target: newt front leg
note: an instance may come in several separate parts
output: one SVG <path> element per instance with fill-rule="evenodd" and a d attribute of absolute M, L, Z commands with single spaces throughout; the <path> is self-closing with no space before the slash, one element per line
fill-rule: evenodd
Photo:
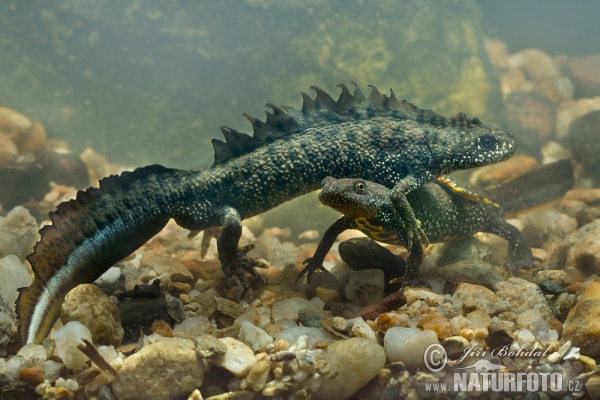
<path fill-rule="evenodd" d="M 416 217 L 412 208 L 406 196 L 411 191 L 421 186 L 414 177 L 408 177 L 395 185 L 391 191 L 389 197 L 397 213 L 405 225 L 401 227 L 406 231 L 406 242 L 405 246 L 409 254 L 414 250 L 413 244 L 419 246 L 422 250 L 429 245 L 429 241 L 421 226 L 420 222 Z"/>

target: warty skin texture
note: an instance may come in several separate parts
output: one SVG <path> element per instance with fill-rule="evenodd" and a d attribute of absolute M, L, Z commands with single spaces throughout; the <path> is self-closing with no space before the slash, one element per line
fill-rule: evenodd
<path fill-rule="evenodd" d="M 449 119 L 375 91 L 366 99 L 358 89 L 352 95 L 344 85 L 342 93 L 337 101 L 316 87 L 317 97 L 312 99 L 305 95 L 302 110 L 268 105 L 272 110 L 265 123 L 248 116 L 255 130 L 252 137 L 222 126 L 226 142 L 215 140 L 215 165 L 199 171 L 183 171 L 155 165 L 101 180 L 99 188 L 80 192 L 76 200 L 61 204 L 51 216 L 53 224 L 41 230 L 41 240 L 28 258 L 37 278 L 31 287 L 23 289 L 17 303 L 17 312 L 22 322 L 19 331 L 21 343 L 40 342 L 48 333 L 60 310 L 60 305 L 67 292 L 78 284 L 92 282 L 114 264 L 127 256 L 157 233 L 172 217 L 181 227 L 195 231 L 222 225 L 218 241 L 219 258 L 229 287 L 237 279 L 248 289 L 246 271 L 260 279 L 253 266 L 257 265 L 238 248 L 242 219 L 264 212 L 284 202 L 317 189 L 322 179 L 329 175 L 363 177 L 391 188 L 390 199 L 407 224 L 407 241 L 419 232 L 405 194 L 439 175 L 507 159 L 515 152 L 517 146 L 513 135 L 460 114 Z"/>
<path fill-rule="evenodd" d="M 478 191 L 494 203 L 485 202 L 456 192 L 445 184 L 430 182 L 408 194 L 407 198 L 425 234 L 432 244 L 470 236 L 478 232 L 492 233 L 506 239 L 509 245 L 510 259 L 505 266 L 514 270 L 533 265 L 537 258 L 533 256 L 530 247 L 518 229 L 505 221 L 504 217 L 542 206 L 561 197 L 572 187 L 574 182 L 572 166 L 568 159 L 543 166 L 491 189 Z M 320 202 L 344 214 L 325 233 L 313 257 L 306 261 L 307 265 L 299 277 L 321 268 L 324 258 L 338 235 L 346 229 L 357 229 L 373 239 L 384 243 L 407 246 L 405 223 L 394 208 L 389 198 L 389 188 L 363 179 L 326 177 L 322 182 L 322 190 L 319 196 Z M 419 273 L 422 251 L 415 246 L 408 260 L 406 274 L 403 281 L 405 286 L 428 286 L 420 277 Z"/>

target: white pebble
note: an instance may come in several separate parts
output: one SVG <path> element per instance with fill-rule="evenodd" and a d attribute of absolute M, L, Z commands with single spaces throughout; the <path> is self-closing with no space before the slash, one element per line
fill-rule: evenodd
<path fill-rule="evenodd" d="M 426 348 L 433 343 L 439 343 L 436 332 L 429 330 L 422 330 L 415 328 L 392 327 L 386 331 L 384 338 L 384 347 L 387 358 L 390 362 L 401 361 L 409 368 L 424 368 L 424 356 Z"/>
<path fill-rule="evenodd" d="M 4 371 L 4 375 L 5 375 L 12 378 L 18 378 L 19 374 L 19 372 L 24 362 L 23 357 L 19 356 L 15 356 L 8 360 Z"/>
<path fill-rule="evenodd" d="M 225 354 L 211 359 L 209 361 L 216 365 L 229 371 L 237 377 L 244 377 L 252 367 L 256 364 L 257 360 L 252 349 L 245 344 L 235 339 L 226 336 L 225 338 L 218 339 L 227 346 L 227 351 Z"/>
<path fill-rule="evenodd" d="M 70 390 L 74 392 L 75 392 L 79 389 L 79 385 L 78 382 L 72 379 L 67 379 L 65 382 L 65 387 Z"/>
<path fill-rule="evenodd" d="M 318 308 L 321 309 L 323 309 L 325 305 L 325 302 L 318 297 L 314 296 L 310 301 L 312 303 Z"/>
<path fill-rule="evenodd" d="M 27 287 L 31 285 L 32 279 L 27 268 L 21 262 L 17 256 L 13 255 L 8 255 L 0 260 L 0 275 L 3 279 L 0 279 L 0 294 L 5 301 L 13 307 L 15 307 L 15 303 L 18 297 L 19 293 L 17 289 L 23 287 Z"/>
<path fill-rule="evenodd" d="M 240 323 L 243 321 L 248 321 L 260 328 L 264 329 L 268 326 L 271 321 L 271 307 L 262 306 L 250 310 L 241 315 L 236 321 L 236 323 Z"/>
<path fill-rule="evenodd" d="M 385 283 L 384 274 L 382 270 L 376 269 L 366 269 L 368 270 L 354 271 L 349 274 L 345 289 L 346 298 L 356 303 L 363 305 L 371 304 L 383 298 Z"/>
<path fill-rule="evenodd" d="M 116 351 L 112 345 L 108 346 L 100 346 L 97 348 L 99 353 L 104 359 L 106 362 L 110 363 L 115 359 L 119 356 L 118 355 Z"/>
<path fill-rule="evenodd" d="M 118 267 L 111 267 L 102 275 L 96 280 L 96 283 L 113 283 L 119 280 L 121 273 L 121 269 Z"/>
<path fill-rule="evenodd" d="M 41 365 L 43 364 L 47 357 L 46 349 L 41 345 L 29 343 L 24 346 L 18 351 L 17 356 L 21 356 L 23 359 L 23 367 L 31 367 Z"/>
<path fill-rule="evenodd" d="M 531 345 L 534 341 L 536 339 L 532 332 L 531 332 L 527 329 L 524 328 L 520 330 L 518 334 L 518 338 L 519 344 L 523 345 L 527 344 Z"/>
<path fill-rule="evenodd" d="M 204 316 L 197 316 L 186 319 L 179 325 L 175 326 L 174 331 L 174 336 L 183 338 L 192 339 L 199 336 L 206 334 L 210 334 L 216 329 L 210 322 L 208 318 Z"/>
<path fill-rule="evenodd" d="M 416 301 L 421 300 L 425 302 L 428 306 L 433 307 L 437 306 L 443 303 L 444 297 L 441 295 L 431 292 L 427 290 L 419 289 L 414 289 L 410 288 L 404 292 L 406 299 L 406 304 L 410 305 Z"/>
<path fill-rule="evenodd" d="M 255 352 L 259 351 L 263 349 L 269 344 L 273 342 L 273 338 L 264 330 L 254 325 L 250 322 L 245 320 L 241 322 L 241 326 L 239 336 L 240 340 L 241 340 L 252 348 Z"/>
<path fill-rule="evenodd" d="M 278 302 L 272 308 L 272 317 L 274 321 L 278 321 L 284 318 L 291 320 L 295 320 L 298 316 L 298 311 L 304 308 L 311 308 L 317 310 L 319 310 L 314 304 L 307 300 L 299 297 L 294 297 L 292 298 L 288 298 Z"/>
<path fill-rule="evenodd" d="M 59 378 L 61 369 L 64 367 L 64 364 L 50 360 L 46 360 L 43 364 L 45 380 L 49 382 L 55 382 Z"/>
<path fill-rule="evenodd" d="M 79 322 L 75 321 L 71 321 L 55 332 L 54 336 L 56 347 L 56 351 L 63 362 L 68 368 L 76 370 L 85 367 L 89 358 L 76 348 L 82 342 L 81 339 L 86 339 L 92 343 L 92 335 L 87 327 Z"/>
<path fill-rule="evenodd" d="M 377 341 L 375 333 L 371 328 L 364 320 L 362 317 L 358 317 L 347 321 L 352 325 L 351 331 L 355 337 L 363 337 Z"/>

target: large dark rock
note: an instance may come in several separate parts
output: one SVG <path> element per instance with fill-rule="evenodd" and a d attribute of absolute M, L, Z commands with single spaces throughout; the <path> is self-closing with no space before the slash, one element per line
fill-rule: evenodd
<path fill-rule="evenodd" d="M 597 139 L 600 137 L 600 111 L 593 111 L 572 122 L 569 129 L 567 143 L 571 148 L 575 160 L 582 165 L 585 176 L 592 179 L 595 187 L 600 187 L 600 140 Z"/>
<path fill-rule="evenodd" d="M 342 259 L 345 262 L 354 270 L 375 269 L 379 269 L 383 271 L 386 284 L 386 293 L 396 290 L 401 286 L 398 284 L 390 285 L 389 281 L 395 278 L 404 276 L 406 268 L 406 262 L 400 257 L 393 254 L 386 248 L 380 245 L 375 241 L 369 238 L 353 238 L 340 243 L 339 248 L 339 252 Z"/>
<path fill-rule="evenodd" d="M 167 304 L 163 297 L 158 299 L 127 299 L 120 302 L 118 306 L 121 318 L 121 323 L 124 330 L 124 336 L 122 344 L 137 342 L 142 331 L 146 334 L 150 334 L 152 323 L 158 319 L 162 320 L 173 326 L 174 322 L 167 310 Z"/>

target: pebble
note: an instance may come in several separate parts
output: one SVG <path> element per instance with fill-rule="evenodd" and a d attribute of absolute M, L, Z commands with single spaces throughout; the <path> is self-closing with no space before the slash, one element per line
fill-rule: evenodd
<path fill-rule="evenodd" d="M 91 331 L 93 342 L 98 345 L 112 345 L 117 347 L 121 344 L 124 334 L 118 307 L 94 284 L 82 284 L 71 290 L 66 296 L 61 309 L 61 320 L 63 324 L 73 321 L 78 321 L 87 327 Z"/>
<path fill-rule="evenodd" d="M 565 195 L 560 205 L 560 209 L 576 220 L 572 229 L 565 232 L 570 233 L 574 231 L 578 228 L 578 224 L 581 226 L 586 225 L 600 218 L 600 207 L 597 206 L 600 204 L 600 188 L 593 189 L 576 189 L 568 191 Z"/>
<path fill-rule="evenodd" d="M 430 330 L 434 331 L 439 339 L 444 339 L 449 337 L 452 335 L 450 321 L 443 316 L 434 314 L 425 314 L 419 321 L 417 326 L 425 330 Z"/>
<path fill-rule="evenodd" d="M 328 346 L 325 356 L 330 372 L 322 381 L 320 386 L 312 396 L 314 400 L 347 399 L 353 395 L 379 373 L 386 363 L 386 358 L 384 350 L 377 342 L 364 338 L 350 338 L 350 339 L 338 341 Z"/>
<path fill-rule="evenodd" d="M 227 346 L 212 335 L 203 335 L 194 339 L 195 344 L 195 348 L 198 355 L 203 358 L 211 358 L 220 355 L 224 355 L 227 351 Z"/>
<path fill-rule="evenodd" d="M 101 284 L 107 284 L 114 283 L 118 281 L 121 275 L 121 269 L 118 267 L 114 266 L 114 267 L 109 268 L 104 274 L 100 276 L 96 282 L 96 283 Z"/>
<path fill-rule="evenodd" d="M 53 333 L 56 347 L 56 352 L 67 368 L 77 370 L 87 366 L 88 357 L 83 354 L 77 347 L 82 342 L 81 339 L 86 339 L 92 343 L 92 337 L 91 333 L 87 327 L 78 321 L 71 321 Z"/>
<path fill-rule="evenodd" d="M 265 349 L 267 345 L 273 342 L 273 338 L 266 332 L 262 329 L 254 325 L 251 322 L 243 320 L 241 323 L 239 336 L 240 340 L 251 347 L 254 352 L 257 352 Z"/>
<path fill-rule="evenodd" d="M 193 279 L 193 275 L 187 267 L 174 257 L 167 254 L 161 254 L 154 251 L 145 251 L 140 262 L 140 268 L 149 268 L 155 271 L 159 275 L 167 273 L 171 274 L 176 273 L 180 273 Z"/>
<path fill-rule="evenodd" d="M 0 132 L 0 164 L 13 164 L 16 160 L 18 156 L 18 149 L 14 141 L 9 135 Z"/>
<path fill-rule="evenodd" d="M 47 353 L 45 348 L 41 345 L 29 343 L 24 346 L 17 352 L 17 356 L 22 357 L 22 367 L 29 367 L 40 366 L 46 361 L 47 357 Z"/>
<path fill-rule="evenodd" d="M 565 62 L 565 66 L 568 74 L 574 82 L 578 97 L 591 97 L 600 95 L 600 79 L 598 76 L 597 72 L 600 68 L 600 55 L 588 55 L 581 57 L 569 57 Z"/>
<path fill-rule="evenodd" d="M 138 341 L 141 329 L 145 333 L 150 333 L 153 322 L 158 319 L 163 320 L 172 325 L 174 321 L 167 311 L 165 299 L 158 299 L 128 299 L 119 302 L 118 306 L 124 331 L 123 343 L 125 344 Z"/>
<path fill-rule="evenodd" d="M 446 351 L 450 360 L 456 360 L 461 358 L 464 354 L 465 349 L 470 346 L 470 342 L 466 339 L 461 336 L 452 336 L 445 339 L 441 342 L 442 345 Z"/>
<path fill-rule="evenodd" d="M 7 303 L 14 309 L 19 293 L 17 289 L 23 287 L 28 287 L 33 281 L 28 269 L 22 263 L 16 255 L 8 255 L 0 259 L 0 275 L 3 279 L 0 279 L 0 294 L 5 301 Z"/>
<path fill-rule="evenodd" d="M 264 360 L 260 360 L 251 368 L 247 376 L 242 383 L 241 386 L 242 389 L 248 388 L 255 392 L 261 391 L 265 385 L 270 371 L 270 367 L 268 363 Z"/>
<path fill-rule="evenodd" d="M 560 78 L 560 72 L 554 60 L 546 53 L 538 49 L 532 48 L 528 49 L 525 49 L 510 55 L 508 59 L 508 66 L 514 68 L 520 68 L 533 80 L 539 80 L 547 78 Z"/>
<path fill-rule="evenodd" d="M 538 285 L 542 291 L 543 292 L 547 294 L 557 295 L 558 294 L 567 292 L 566 289 L 561 286 L 557 283 L 553 281 L 542 279 L 543 280 L 538 280 Z"/>
<path fill-rule="evenodd" d="M 584 274 L 600 274 L 600 220 L 597 220 L 584 226 L 572 233 L 569 240 L 570 248 L 569 254 L 567 259 L 567 263 L 576 267 L 581 270 Z"/>
<path fill-rule="evenodd" d="M 284 299 L 276 303 L 272 308 L 272 317 L 274 321 L 278 321 L 285 318 L 285 319 L 294 320 L 298 318 L 298 312 L 305 308 L 310 308 L 314 309 L 318 311 L 318 308 L 314 304 L 307 300 L 303 298 L 299 297 L 293 297 L 291 298 Z"/>
<path fill-rule="evenodd" d="M 457 262 L 473 260 L 478 261 L 489 262 L 493 252 L 492 246 L 472 236 L 465 238 L 457 239 L 443 244 L 440 250 L 439 257 L 437 261 L 437 266 L 446 266 Z"/>
<path fill-rule="evenodd" d="M 55 382 L 59 378 L 61 370 L 66 366 L 62 363 L 51 360 L 46 360 L 43 364 L 45 379 L 50 382 Z"/>
<path fill-rule="evenodd" d="M 44 369 L 40 366 L 30 367 L 22 367 L 19 372 L 19 380 L 26 382 L 34 386 L 36 386 L 44 382 L 45 379 L 44 374 Z"/>
<path fill-rule="evenodd" d="M 464 315 L 468 312 L 476 309 L 483 310 L 488 314 L 496 314 L 499 312 L 509 309 L 509 305 L 507 301 L 502 301 L 494 292 L 482 286 L 465 283 L 460 283 L 452 296 L 452 305 L 454 309 Z"/>
<path fill-rule="evenodd" d="M 321 287 L 317 287 L 315 292 L 316 296 L 320 299 L 327 305 L 333 302 L 341 302 L 342 298 L 338 289 L 330 289 Z"/>
<path fill-rule="evenodd" d="M 509 304 L 508 310 L 517 314 L 521 313 L 528 310 L 537 310 L 542 318 L 546 321 L 553 317 L 553 311 L 545 295 L 537 285 L 520 278 L 513 277 L 505 281 L 496 283 L 496 296 Z"/>
<path fill-rule="evenodd" d="M 600 335 L 600 299 L 593 298 L 577 302 L 575 306 L 569 313 L 563 325 L 563 332 L 562 339 L 571 341 L 573 345 L 581 348 L 581 353 L 589 357 L 596 357 L 600 356 L 600 343 L 597 339 Z"/>
<path fill-rule="evenodd" d="M 174 339 L 165 339 L 144 347 L 138 352 L 126 359 L 112 385 L 113 391 L 119 400 L 131 400 L 144 399 L 167 400 L 177 396 L 187 395 L 202 384 L 204 376 L 204 364 L 194 349 Z"/>
<path fill-rule="evenodd" d="M 39 229 L 35 218 L 30 214 L 28 210 L 21 206 L 18 206 L 9 211 L 5 217 L 0 217 L 0 259 L 9 255 L 16 255 L 20 261 L 25 261 L 26 256 L 33 252 L 33 248 L 39 237 L 38 231 Z"/>
<path fill-rule="evenodd" d="M 379 269 L 366 269 L 368 270 L 354 271 L 349 274 L 345 289 L 345 295 L 348 300 L 355 302 L 364 306 L 374 303 L 383 298 L 384 288 L 385 288 L 384 273 Z"/>
<path fill-rule="evenodd" d="M 358 337 L 362 337 L 376 341 L 377 341 L 376 335 L 372 328 L 368 325 L 362 317 L 358 317 L 347 321 L 352 326 L 351 329 L 353 336 Z"/>
<path fill-rule="evenodd" d="M 212 364 L 227 370 L 237 377 L 244 377 L 248 372 L 258 361 L 250 347 L 240 341 L 229 337 L 218 339 L 227 346 L 227 350 L 225 354 L 214 357 L 209 360 Z"/>
<path fill-rule="evenodd" d="M 215 327 L 206 316 L 197 316 L 195 317 L 188 318 L 173 328 L 173 333 L 175 337 L 185 338 L 189 339 L 193 339 L 199 336 L 214 333 Z"/>
<path fill-rule="evenodd" d="M 566 287 L 571 283 L 567 274 L 564 270 L 543 270 L 538 272 L 537 279 L 538 285 L 543 281 L 549 281 L 554 283 L 562 287 Z"/>
<path fill-rule="evenodd" d="M 308 281 L 310 288 L 314 290 L 318 290 L 319 288 L 324 289 L 329 289 L 337 291 L 339 290 L 339 284 L 337 280 L 333 274 L 320 271 L 316 271 L 318 272 L 313 273 Z"/>
<path fill-rule="evenodd" d="M 581 177 L 590 178 L 594 187 L 600 186 L 600 162 L 597 156 L 600 152 L 600 144 L 597 139 L 597 127 L 600 122 L 600 111 L 596 110 L 589 113 L 573 121 L 570 125 L 567 140 L 572 151 L 573 157 L 583 167 Z"/>
<path fill-rule="evenodd" d="M 241 315 L 236 321 L 236 323 L 244 321 L 248 321 L 259 328 L 264 329 L 268 326 L 271 321 L 271 307 L 261 306 L 250 310 Z"/>
<path fill-rule="evenodd" d="M 0 294 L 0 357 L 5 357 L 7 354 L 7 349 L 8 345 L 12 342 L 17 329 L 16 315 L 14 310 L 14 306 L 7 303 Z"/>
<path fill-rule="evenodd" d="M 387 291 L 391 291 L 392 287 L 398 289 L 399 285 L 394 286 L 387 283 L 393 279 L 404 275 L 406 267 L 406 263 L 403 258 L 397 256 L 385 247 L 382 246 L 372 239 L 363 237 L 346 240 L 340 243 L 339 248 L 340 257 L 351 269 L 356 271 L 365 270 L 378 270 L 383 271 L 384 277 L 387 286 Z"/>
<path fill-rule="evenodd" d="M 0 107 L 0 131 L 11 135 L 16 136 L 24 132 L 30 128 L 32 124 L 31 120 L 22 114 L 9 108 L 4 107 Z"/>
<path fill-rule="evenodd" d="M 425 351 L 428 346 L 435 343 L 439 343 L 436 333 L 431 330 L 421 330 L 417 328 L 392 327 L 386 331 L 384 338 L 384 347 L 387 358 L 390 362 L 400 361 L 404 363 L 407 368 L 414 369 L 425 367 L 424 360 Z"/>
<path fill-rule="evenodd" d="M 326 343 L 333 343 L 336 339 L 333 335 L 320 328 L 308 327 L 299 327 L 295 326 L 289 328 L 283 329 L 279 336 L 275 340 L 284 340 L 289 343 L 296 343 L 301 336 L 307 336 L 307 346 L 311 348 L 315 342 L 322 341 Z"/>
<path fill-rule="evenodd" d="M 416 289 L 410 288 L 406 290 L 405 289 L 404 294 L 406 298 L 406 304 L 410 305 L 416 301 L 421 300 L 425 302 L 428 306 L 433 307 L 437 306 L 443 303 L 444 299 L 443 296 L 424 289 Z"/>

